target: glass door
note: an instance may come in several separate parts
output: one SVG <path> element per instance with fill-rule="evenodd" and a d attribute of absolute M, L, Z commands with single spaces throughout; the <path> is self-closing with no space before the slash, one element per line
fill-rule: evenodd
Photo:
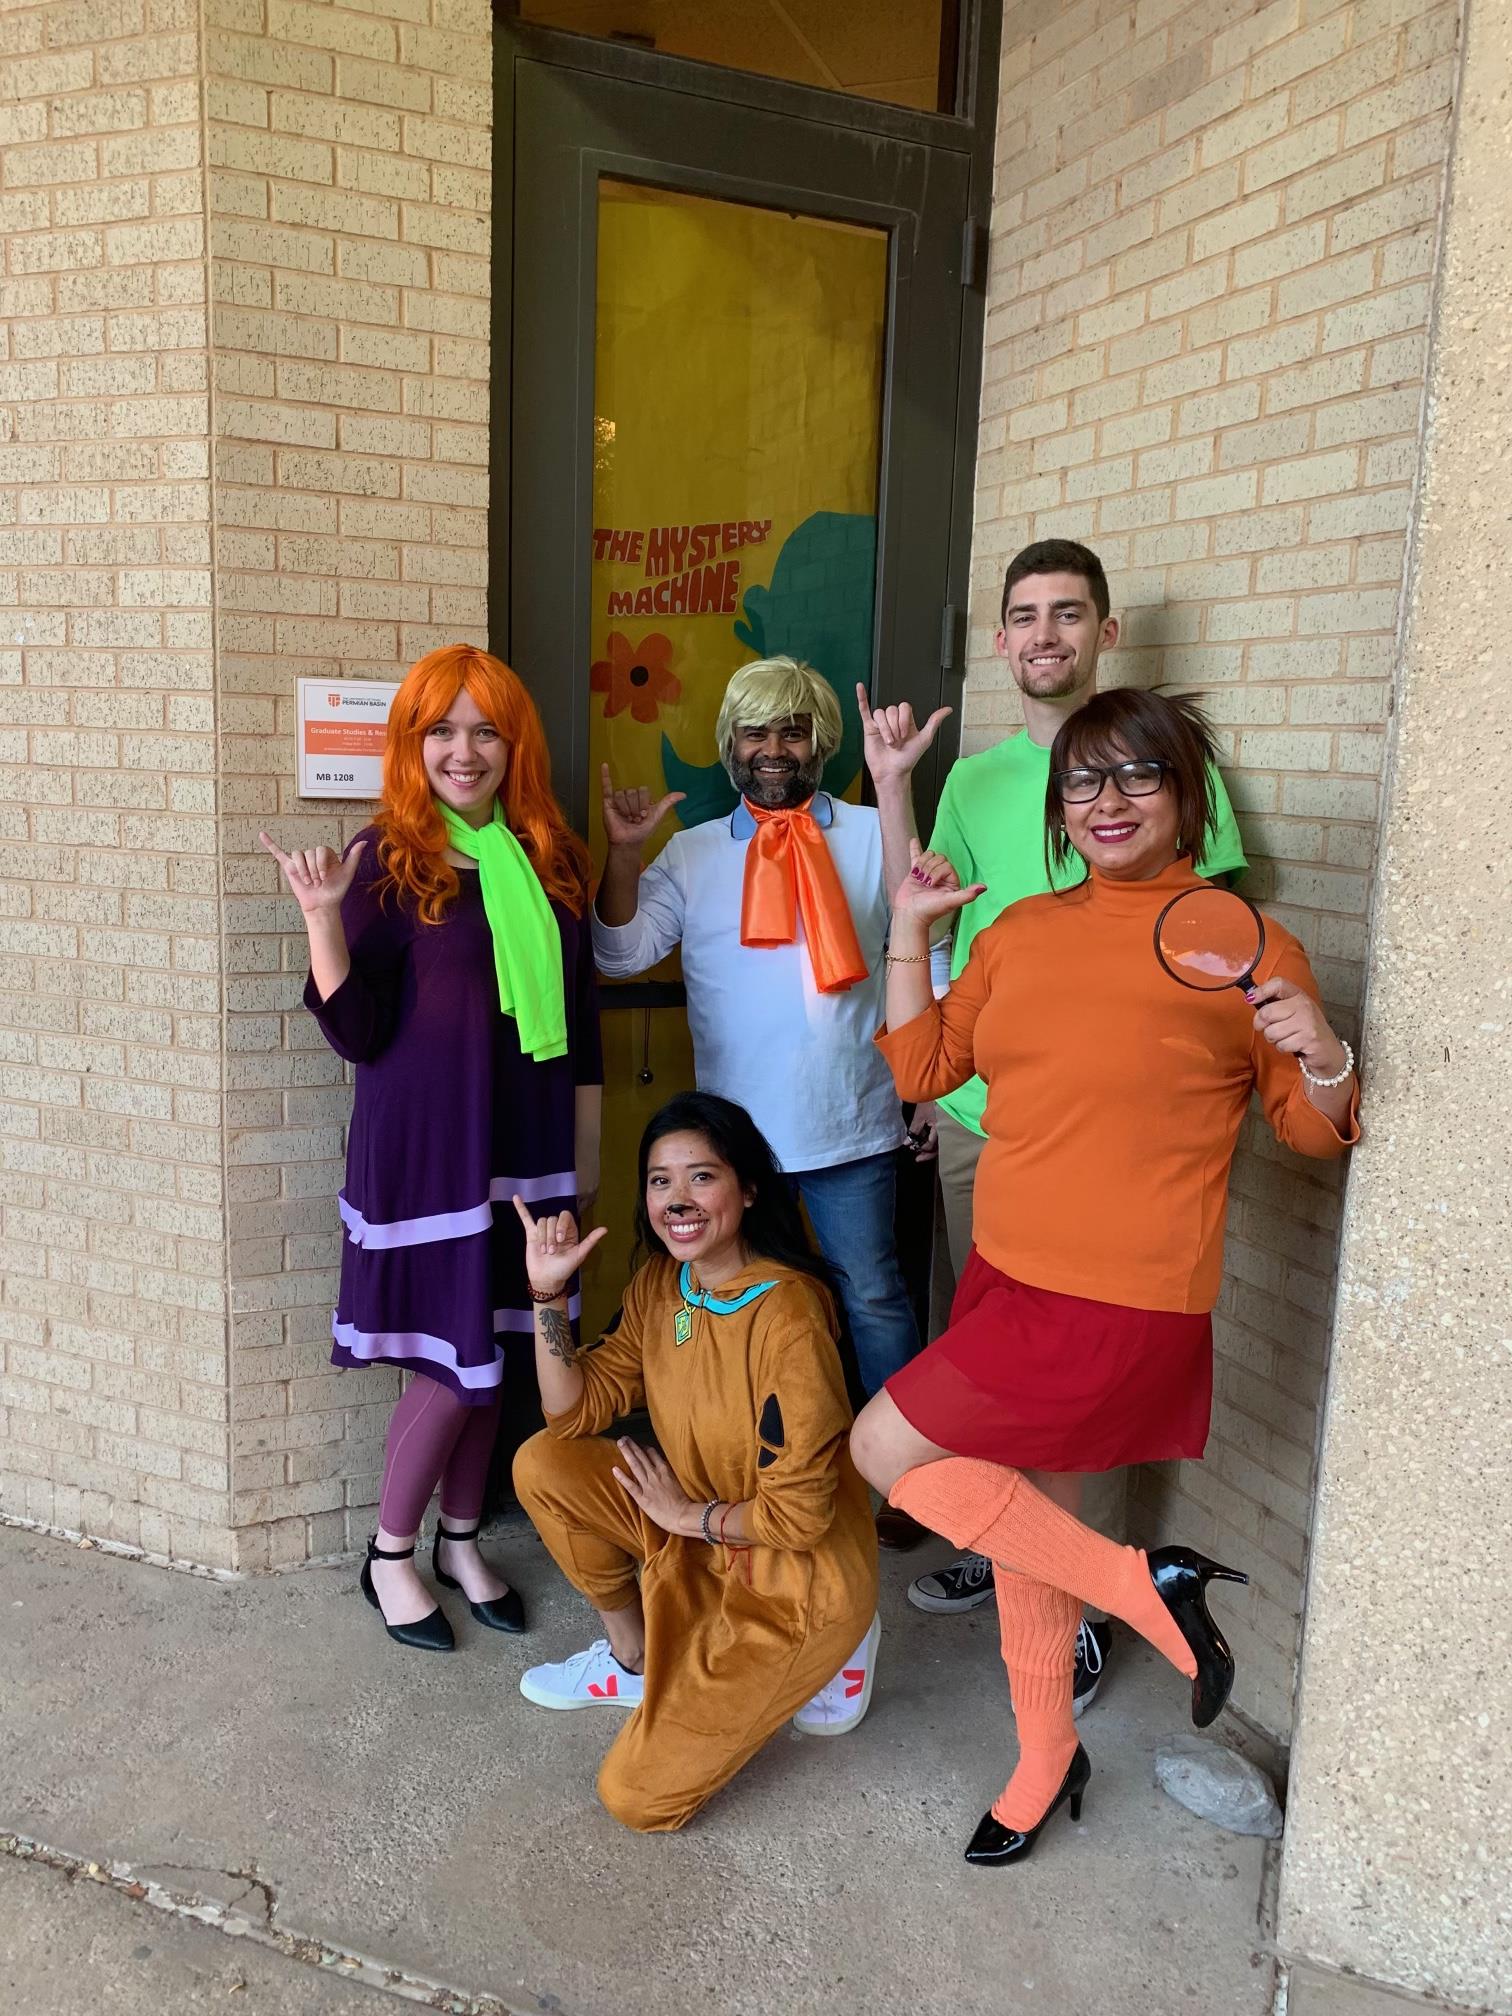
<path fill-rule="evenodd" d="M 495 631 L 543 706 L 558 789 L 601 861 L 600 764 L 619 782 L 687 793 L 664 830 L 728 815 L 736 802 L 713 738 L 719 697 L 740 663 L 783 652 L 808 660 L 837 691 L 846 727 L 825 782 L 835 794 L 860 795 L 863 765 L 855 688 L 933 708 L 943 687 L 942 613 L 949 596 L 967 157 L 538 62 L 515 63 L 507 581 L 495 576 Z M 604 988 L 605 1142 L 601 1214 L 612 1228 L 585 1283 L 585 1325 L 608 1315 L 624 1281 L 638 1133 L 663 1099 L 694 1082 L 676 958 L 635 982 Z"/>

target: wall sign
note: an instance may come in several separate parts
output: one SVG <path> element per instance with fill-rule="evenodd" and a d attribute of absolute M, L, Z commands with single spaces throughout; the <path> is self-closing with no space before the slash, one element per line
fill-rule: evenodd
<path fill-rule="evenodd" d="M 381 795 L 381 774 L 388 716 L 398 682 L 297 679 L 298 736 L 298 796 L 311 798 L 378 799 Z"/>

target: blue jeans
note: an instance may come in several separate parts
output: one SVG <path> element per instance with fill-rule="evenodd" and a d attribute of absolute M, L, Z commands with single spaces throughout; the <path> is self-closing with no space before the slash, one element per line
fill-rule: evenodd
<path fill-rule="evenodd" d="M 833 1167 L 789 1173 L 789 1182 L 804 1202 L 822 1254 L 840 1274 L 840 1287 L 863 1386 L 870 1397 L 919 1350 L 920 1338 L 897 1258 L 894 1231 L 896 1176 L 894 1154 L 890 1151 Z"/>

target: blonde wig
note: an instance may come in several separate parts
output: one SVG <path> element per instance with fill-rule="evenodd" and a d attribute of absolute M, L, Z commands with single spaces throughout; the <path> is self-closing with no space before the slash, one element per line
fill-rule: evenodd
<path fill-rule="evenodd" d="M 747 663 L 734 674 L 723 697 L 716 722 L 716 739 L 721 761 L 729 766 L 738 730 L 807 715 L 811 718 L 816 761 L 825 762 L 841 744 L 843 728 L 839 702 L 835 691 L 814 668 L 789 656 L 777 656 Z"/>

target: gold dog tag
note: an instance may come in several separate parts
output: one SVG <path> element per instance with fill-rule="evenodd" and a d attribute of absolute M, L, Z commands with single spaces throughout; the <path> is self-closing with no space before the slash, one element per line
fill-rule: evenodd
<path fill-rule="evenodd" d="M 684 1306 L 676 1312 L 674 1320 L 674 1334 L 676 1346 L 682 1346 L 688 1341 L 692 1333 L 691 1311 Z"/>

